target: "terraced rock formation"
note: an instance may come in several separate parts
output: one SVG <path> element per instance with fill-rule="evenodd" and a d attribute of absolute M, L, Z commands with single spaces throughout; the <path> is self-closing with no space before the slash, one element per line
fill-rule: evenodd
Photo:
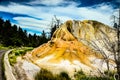
<path fill-rule="evenodd" d="M 69 20 L 59 27 L 54 33 L 50 41 L 47 42 L 49 43 L 46 43 L 34 49 L 34 50 L 27 54 L 26 55 L 31 61 L 39 66 L 39 67 L 47 69 L 53 72 L 54 73 L 59 73 L 63 71 L 65 71 L 69 73 L 71 77 L 77 71 L 81 70 L 85 72 L 86 74 L 97 75 L 105 71 L 103 70 L 107 70 L 107 67 L 103 56 L 100 52 L 96 50 L 96 48 L 97 47 L 103 49 L 106 53 L 106 55 L 112 54 L 105 46 L 104 48 L 106 41 L 105 43 L 105 39 L 109 39 L 110 42 L 115 42 L 116 38 L 116 34 L 115 30 L 108 26 L 96 21 L 89 20 L 79 21 L 75 21 Z M 111 56 L 109 60 L 110 64 L 110 69 L 114 69 L 114 65 L 115 67 L 113 56 Z M 96 47 L 95 46 L 96 45 L 97 45 Z M 100 71 L 102 72 L 99 72 Z"/>

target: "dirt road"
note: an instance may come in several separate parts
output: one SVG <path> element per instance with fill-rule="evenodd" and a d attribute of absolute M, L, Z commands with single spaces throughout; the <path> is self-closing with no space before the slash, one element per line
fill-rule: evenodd
<path fill-rule="evenodd" d="M 2 62 L 2 58 L 3 54 L 8 50 L 0 50 L 0 80 L 4 80 L 2 69 L 2 64 L 3 66 Z"/>

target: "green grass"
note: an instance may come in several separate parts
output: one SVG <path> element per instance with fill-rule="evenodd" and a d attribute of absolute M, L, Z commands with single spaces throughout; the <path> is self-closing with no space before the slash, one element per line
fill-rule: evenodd
<path fill-rule="evenodd" d="M 26 52 L 32 50 L 34 48 L 30 47 L 21 47 L 19 48 L 14 48 L 10 54 L 9 55 L 9 59 L 10 65 L 14 66 L 13 65 L 18 61 L 16 60 L 18 56 L 24 56 Z"/>
<path fill-rule="evenodd" d="M 0 50 L 8 50 L 9 48 L 8 47 L 4 47 L 1 43 L 0 46 Z"/>
<path fill-rule="evenodd" d="M 103 77 L 91 76 L 86 76 L 82 70 L 80 71 L 79 71 L 74 75 L 76 79 L 77 80 L 108 80 L 108 78 L 107 77 Z M 109 80 L 114 80 L 113 75 L 110 75 L 110 76 Z"/>
<path fill-rule="evenodd" d="M 61 73 L 57 75 L 53 75 L 50 71 L 43 69 L 41 69 L 35 76 L 35 80 L 71 80 L 67 73 L 65 72 L 61 72 Z"/>
<path fill-rule="evenodd" d="M 53 75 L 50 71 L 43 69 L 41 69 L 35 76 L 35 80 L 71 80 L 71 79 L 66 72 L 61 72 L 61 73 L 57 75 Z M 101 77 L 93 76 L 89 76 L 85 75 L 83 71 L 82 70 L 77 72 L 76 73 L 74 76 L 75 80 L 108 80 L 108 78 L 106 77 Z M 110 80 L 114 80 L 113 75 L 111 75 L 109 79 Z"/>

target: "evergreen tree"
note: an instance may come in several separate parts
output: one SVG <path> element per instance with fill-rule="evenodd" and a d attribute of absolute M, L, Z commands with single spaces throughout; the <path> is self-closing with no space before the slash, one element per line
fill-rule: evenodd
<path fill-rule="evenodd" d="M 46 34 L 44 30 L 42 32 L 41 38 L 42 42 L 41 40 L 42 43 L 41 44 L 45 43 L 49 40 L 46 38 Z"/>
<path fill-rule="evenodd" d="M 36 47 L 48 41 L 45 31 L 43 31 L 41 36 L 35 35 L 37 34 L 32 35 L 27 33 L 27 31 L 22 29 L 23 28 L 16 26 L 18 25 L 14 25 L 12 26 L 9 20 L 4 21 L 1 17 L 0 19 L 0 44 L 3 44 L 5 46 L 29 46 Z"/>
<path fill-rule="evenodd" d="M 50 37 L 52 37 L 54 32 L 55 32 L 57 28 L 56 24 L 55 23 L 54 27 L 51 28 Z"/>

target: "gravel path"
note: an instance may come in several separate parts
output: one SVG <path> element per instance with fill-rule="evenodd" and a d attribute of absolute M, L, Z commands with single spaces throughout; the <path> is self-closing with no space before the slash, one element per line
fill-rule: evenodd
<path fill-rule="evenodd" d="M 2 58 L 3 54 L 8 50 L 0 50 L 0 80 L 4 80 L 3 76 L 2 67 L 3 63 L 2 65 Z"/>
<path fill-rule="evenodd" d="M 16 80 L 16 79 L 12 72 L 12 68 L 9 62 L 8 54 L 13 50 L 10 50 L 6 52 L 4 56 L 4 60 L 5 72 L 6 80 Z"/>

